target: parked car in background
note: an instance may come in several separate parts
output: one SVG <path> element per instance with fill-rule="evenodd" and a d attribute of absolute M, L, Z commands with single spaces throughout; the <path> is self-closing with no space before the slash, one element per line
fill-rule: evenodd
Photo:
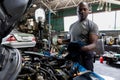
<path fill-rule="evenodd" d="M 0 44 L 4 45 L 15 48 L 23 48 L 30 47 L 34 47 L 36 44 L 35 36 L 32 34 L 20 32 L 17 30 L 16 29 L 12 30 L 12 31 L 9 35 L 2 39 L 2 43 Z"/>

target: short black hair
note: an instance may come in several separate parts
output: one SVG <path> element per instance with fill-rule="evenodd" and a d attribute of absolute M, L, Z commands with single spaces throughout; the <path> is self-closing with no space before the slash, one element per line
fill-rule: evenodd
<path fill-rule="evenodd" d="M 89 10 L 89 6 L 90 7 L 88 3 L 84 1 L 82 1 L 78 4 L 77 8 L 77 12 L 78 10 L 80 5 L 86 5 L 88 8 Z"/>
<path fill-rule="evenodd" d="M 79 3 L 78 6 L 79 8 L 79 5 L 84 5 L 88 6 L 89 9 L 89 4 L 87 2 L 83 1 Z"/>

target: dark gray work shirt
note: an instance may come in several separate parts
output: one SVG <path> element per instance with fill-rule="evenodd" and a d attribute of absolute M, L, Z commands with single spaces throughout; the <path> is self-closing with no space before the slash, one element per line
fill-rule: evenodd
<path fill-rule="evenodd" d="M 94 34 L 98 35 L 98 27 L 95 23 L 90 20 L 87 19 L 81 22 L 77 21 L 70 26 L 69 32 L 71 41 L 80 41 L 78 40 L 85 42 L 83 43 L 89 44 L 88 40 L 89 34 Z"/>

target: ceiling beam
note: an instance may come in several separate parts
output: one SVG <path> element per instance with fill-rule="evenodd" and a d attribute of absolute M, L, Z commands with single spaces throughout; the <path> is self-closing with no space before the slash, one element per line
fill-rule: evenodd
<path fill-rule="evenodd" d="M 54 8 L 54 10 L 57 8 L 60 3 L 61 2 L 57 2 L 57 3 Z"/>
<path fill-rule="evenodd" d="M 102 1 L 114 4 L 120 5 L 120 1 L 114 0 L 104 0 Z"/>
<path fill-rule="evenodd" d="M 45 3 L 42 1 L 40 2 L 46 7 L 47 7 L 48 10 L 50 10 L 50 12 L 56 14 L 50 7 L 51 6 L 49 6 Z"/>
<path fill-rule="evenodd" d="M 70 0 L 66 3 L 65 7 L 67 7 L 71 1 L 72 0 Z"/>
<path fill-rule="evenodd" d="M 75 2 L 75 1 L 72 0 L 73 3 L 76 7 L 77 5 Z"/>

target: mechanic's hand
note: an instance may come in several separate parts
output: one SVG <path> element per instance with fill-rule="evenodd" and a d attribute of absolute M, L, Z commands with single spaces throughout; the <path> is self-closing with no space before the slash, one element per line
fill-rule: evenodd
<path fill-rule="evenodd" d="M 84 46 L 80 48 L 80 50 L 85 51 L 89 51 L 88 46 Z"/>

